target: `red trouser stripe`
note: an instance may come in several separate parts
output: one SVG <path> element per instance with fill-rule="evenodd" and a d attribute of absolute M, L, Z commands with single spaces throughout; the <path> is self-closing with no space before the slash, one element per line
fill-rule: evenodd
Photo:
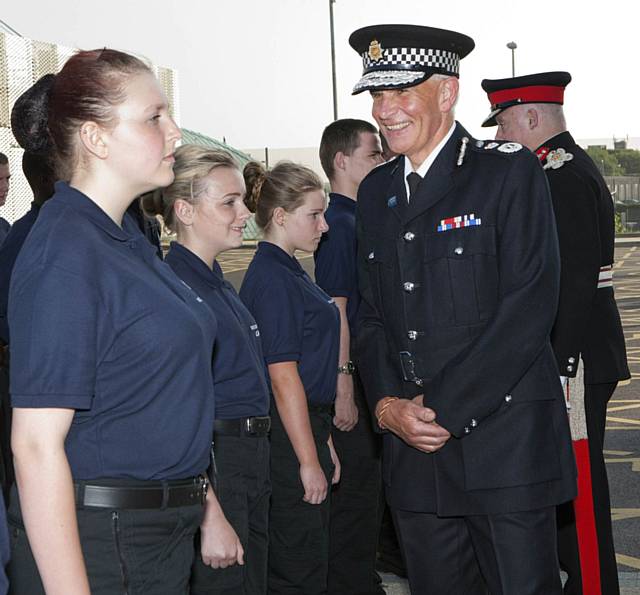
<path fill-rule="evenodd" d="M 602 595 L 601 588 L 599 553 L 594 511 L 588 439 L 573 441 L 574 452 L 576 458 L 578 477 L 578 494 L 573 503 L 575 512 L 577 537 L 580 561 L 583 591 L 583 595 Z"/>

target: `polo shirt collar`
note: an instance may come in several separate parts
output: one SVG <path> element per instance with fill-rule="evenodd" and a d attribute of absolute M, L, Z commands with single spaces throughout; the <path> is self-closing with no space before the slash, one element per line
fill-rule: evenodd
<path fill-rule="evenodd" d="M 222 271 L 219 264 L 215 261 L 212 270 L 200 257 L 183 245 L 175 241 L 171 241 L 170 246 L 172 257 L 180 260 L 184 263 L 200 278 L 216 289 L 222 286 L 224 281 Z"/>
<path fill-rule="evenodd" d="M 136 234 L 136 229 L 135 224 L 130 217 L 124 216 L 123 218 L 122 227 L 118 226 L 99 206 L 86 195 L 66 182 L 59 181 L 55 183 L 55 196 L 57 202 L 68 206 L 80 214 L 106 233 L 115 239 L 123 242 L 131 240 Z"/>
<path fill-rule="evenodd" d="M 268 241 L 259 242 L 256 255 L 273 261 L 283 265 L 297 275 L 304 276 L 306 273 L 296 258 L 287 254 L 282 248 Z"/>
<path fill-rule="evenodd" d="M 355 213 L 356 209 L 356 201 L 339 193 L 335 193 L 331 192 L 329 195 L 330 201 L 330 206 L 338 206 L 346 209 Z"/>

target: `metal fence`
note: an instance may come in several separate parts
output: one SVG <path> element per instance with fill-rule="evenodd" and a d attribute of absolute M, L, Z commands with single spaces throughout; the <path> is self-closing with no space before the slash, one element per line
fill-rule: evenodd
<path fill-rule="evenodd" d="M 640 203 L 640 176 L 606 176 L 605 180 L 612 194 L 614 200 L 616 204 L 627 203 Z"/>
<path fill-rule="evenodd" d="M 13 222 L 29 210 L 33 195 L 22 173 L 21 164 L 23 151 L 17 143 L 11 131 L 10 124 L 11 111 L 18 97 L 44 74 L 57 73 L 75 50 L 70 48 L 0 32 L 0 151 L 8 155 L 11 174 L 11 187 L 5 206 L 0 210 L 0 214 L 9 221 Z M 151 65 L 168 98 L 172 115 L 179 123 L 179 91 L 176 71 L 168 68 Z"/>

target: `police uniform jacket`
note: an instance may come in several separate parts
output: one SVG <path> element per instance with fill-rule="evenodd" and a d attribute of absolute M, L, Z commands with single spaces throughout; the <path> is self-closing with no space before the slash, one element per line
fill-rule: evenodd
<path fill-rule="evenodd" d="M 534 155 L 516 143 L 476 142 L 459 123 L 413 196 L 407 204 L 402 156 L 373 170 L 360 186 L 358 197 L 358 264 L 362 297 L 356 358 L 372 411 L 378 400 L 387 395 L 410 398 L 423 393 L 425 405 L 436 411 L 437 420 L 453 437 L 435 454 L 421 453 L 390 433 L 385 435 L 383 474 L 391 507 L 450 515 L 504 513 L 538 508 L 569 500 L 575 496 L 575 470 L 565 406 L 549 336 L 555 316 L 559 289 L 559 254 L 552 207 L 546 178 Z M 458 165 L 464 137 L 468 139 L 462 163 Z"/>
<path fill-rule="evenodd" d="M 558 312 L 551 336 L 553 347 L 561 374 L 570 377 L 576 376 L 578 359 L 583 357 L 585 383 L 609 383 L 630 377 L 627 363 L 623 331 L 610 278 L 614 255 L 614 205 L 604 179 L 587 153 L 577 145 L 569 132 L 563 132 L 548 141 L 537 151 L 546 170 L 556 218 L 561 258 L 561 286 Z M 558 160 L 554 160 L 555 155 L 566 155 Z"/>

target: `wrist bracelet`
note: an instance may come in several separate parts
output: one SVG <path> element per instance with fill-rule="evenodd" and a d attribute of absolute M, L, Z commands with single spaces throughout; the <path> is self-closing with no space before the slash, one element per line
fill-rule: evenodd
<path fill-rule="evenodd" d="M 383 423 L 383 418 L 389 407 L 390 407 L 391 403 L 398 399 L 398 397 L 387 397 L 385 402 L 381 406 L 377 419 L 378 425 L 380 429 L 388 429 Z"/>

